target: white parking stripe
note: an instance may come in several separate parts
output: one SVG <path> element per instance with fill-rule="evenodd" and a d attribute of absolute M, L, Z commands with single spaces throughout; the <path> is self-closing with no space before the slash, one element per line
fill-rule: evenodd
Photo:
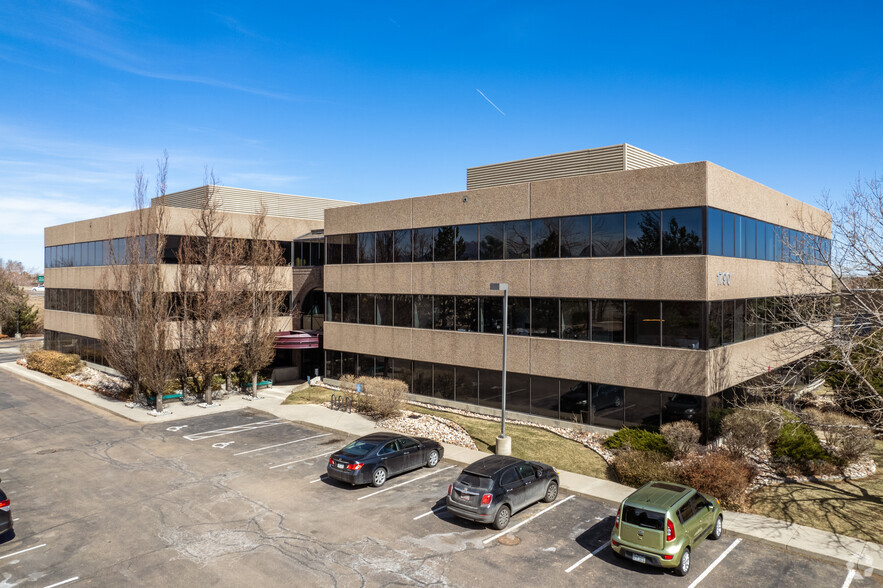
<path fill-rule="evenodd" d="M 44 547 L 48 544 L 41 544 L 6 555 L 0 556 L 0 559 L 3 559 L 17 555 L 40 548 Z"/>
<path fill-rule="evenodd" d="M 73 582 L 79 579 L 79 577 L 74 577 L 45 587 L 46 588 L 52 588 Z"/>
<path fill-rule="evenodd" d="M 690 584 L 688 588 L 695 588 L 717 565 L 741 542 L 741 538 L 734 541 L 711 565 Z"/>
<path fill-rule="evenodd" d="M 424 475 L 401 483 L 394 486 L 387 487 L 367 495 L 358 498 L 357 500 L 362 500 L 376 495 L 402 486 L 410 483 L 427 477 L 454 467 L 453 465 L 441 469 L 430 472 Z"/>
<path fill-rule="evenodd" d="M 234 434 L 267 427 L 283 424 L 283 419 L 271 419 L 273 420 L 263 421 L 235 426 L 188 435 L 183 436 L 183 438 L 192 441 L 201 440 L 225 435 Z"/>
<path fill-rule="evenodd" d="M 417 520 L 424 517 L 443 510 L 446 510 L 446 506 L 441 506 L 435 508 L 430 511 L 423 514 L 417 516 L 413 518 L 413 520 Z"/>
<path fill-rule="evenodd" d="M 329 455 L 337 451 L 337 449 L 321 454 L 314 456 L 280 464 L 271 467 L 268 469 L 273 469 L 302 462 L 307 461 L 328 455 Z"/>
<path fill-rule="evenodd" d="M 484 545 L 514 530 L 556 507 L 574 498 L 576 495 L 571 495 L 564 499 L 555 503 L 529 518 L 512 527 L 510 527 L 491 537 L 483 541 Z"/>
<path fill-rule="evenodd" d="M 593 557 L 598 553 L 606 548 L 610 545 L 609 540 L 602 545 L 581 559 L 565 570 L 566 573 L 569 573 L 575 569 L 583 563 Z"/>
<path fill-rule="evenodd" d="M 851 569 L 848 573 L 846 578 L 842 586 L 842 588 L 848 588 L 850 585 L 856 574 L 856 570 L 855 569 Z"/>
<path fill-rule="evenodd" d="M 316 479 L 309 482 L 310 484 L 318 482 L 323 480 L 327 478 L 326 474 L 319 477 L 321 478 Z"/>
<path fill-rule="evenodd" d="M 308 440 L 331 435 L 331 433 L 327 433 L 323 434 L 320 434 L 296 440 L 278 444 L 246 451 L 235 453 L 234 456 L 237 456 L 265 450 L 268 449 L 279 447 Z"/>

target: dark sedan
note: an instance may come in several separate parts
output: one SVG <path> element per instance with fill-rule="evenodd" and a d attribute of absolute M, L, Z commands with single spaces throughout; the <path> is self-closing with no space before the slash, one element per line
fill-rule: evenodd
<path fill-rule="evenodd" d="M 10 501 L 6 494 L 0 488 L 0 537 L 3 537 L 7 533 L 12 531 L 13 527 L 12 514 L 11 515 Z"/>
<path fill-rule="evenodd" d="M 557 498 L 559 483 L 558 470 L 540 462 L 522 460 L 514 457 L 493 455 L 482 459 L 466 467 L 454 483 L 449 487 L 446 502 L 447 509 L 457 516 L 478 522 L 492 524 L 495 529 L 503 529 L 508 525 L 511 515 L 539 501 L 552 502 Z"/>
<path fill-rule="evenodd" d="M 395 433 L 375 433 L 357 439 L 330 457 L 327 467 L 327 474 L 330 478 L 352 484 L 371 484 L 376 487 L 382 486 L 387 479 L 398 474 L 425 466 L 431 468 L 436 466 L 443 457 L 443 447 L 438 443 L 429 439 L 420 437 L 411 437 Z"/>

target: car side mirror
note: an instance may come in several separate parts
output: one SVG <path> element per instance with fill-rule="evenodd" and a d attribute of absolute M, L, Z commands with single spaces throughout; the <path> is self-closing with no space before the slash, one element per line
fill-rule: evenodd
<path fill-rule="evenodd" d="M 714 505 L 710 503 L 709 504 L 708 502 L 707 507 L 708 509 L 712 509 L 713 511 Z"/>

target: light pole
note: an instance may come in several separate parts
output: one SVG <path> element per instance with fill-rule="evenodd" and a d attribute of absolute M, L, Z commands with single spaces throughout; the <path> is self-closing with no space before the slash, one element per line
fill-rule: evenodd
<path fill-rule="evenodd" d="M 501 433 L 496 439 L 496 455 L 511 455 L 511 438 L 506 436 L 505 430 L 506 410 L 506 398 L 507 394 L 506 379 L 507 345 L 508 323 L 508 283 L 491 283 L 489 288 L 493 291 L 503 291 L 503 347 L 502 370 L 502 392 L 501 415 Z"/>

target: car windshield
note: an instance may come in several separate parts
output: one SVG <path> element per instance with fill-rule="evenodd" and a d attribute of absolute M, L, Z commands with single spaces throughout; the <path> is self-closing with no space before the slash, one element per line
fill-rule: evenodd
<path fill-rule="evenodd" d="M 464 472 L 458 477 L 458 482 L 473 488 L 484 490 L 490 490 L 492 487 L 492 479 L 488 477 L 475 475 L 475 474 Z"/>
<path fill-rule="evenodd" d="M 624 522 L 641 527 L 660 531 L 663 530 L 665 517 L 664 513 L 641 509 L 630 506 L 625 506 L 623 510 L 622 517 Z"/>
<path fill-rule="evenodd" d="M 365 456 L 377 447 L 377 443 L 368 442 L 363 440 L 356 440 L 342 449 L 341 452 L 349 456 L 356 457 L 356 458 Z"/>

